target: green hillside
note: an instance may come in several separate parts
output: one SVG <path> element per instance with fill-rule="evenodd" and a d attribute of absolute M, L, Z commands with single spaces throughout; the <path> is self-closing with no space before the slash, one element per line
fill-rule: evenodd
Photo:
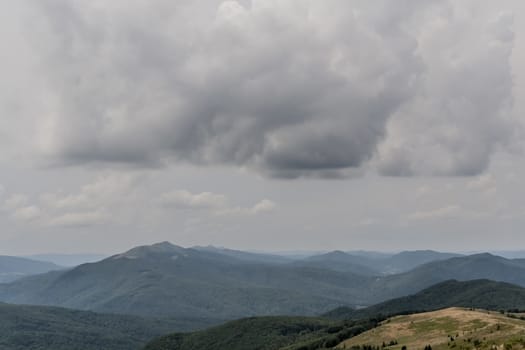
<path fill-rule="evenodd" d="M 383 320 L 387 315 L 406 314 L 446 308 L 453 306 L 460 306 L 498 310 L 525 309 L 525 288 L 505 283 L 486 280 L 478 280 L 463 282 L 452 280 L 430 287 L 414 295 L 395 299 L 365 309 L 355 310 L 340 307 L 324 316 L 333 319 L 322 318 L 274 317 L 252 318 L 235 321 L 206 330 L 192 333 L 178 333 L 163 337 L 149 344 L 147 350 L 223 349 L 303 349 L 301 350 L 331 348 L 337 343 L 337 339 L 348 338 L 374 326 L 377 320 Z"/>
<path fill-rule="evenodd" d="M 0 350 L 41 350 L 45 349 L 60 350 L 131 350 L 140 348 L 153 338 L 175 330 L 187 330 L 203 326 L 203 322 L 193 322 L 189 320 L 150 319 L 132 316 L 101 314 L 85 311 L 79 311 L 53 307 L 14 305 L 0 303 Z"/>
<path fill-rule="evenodd" d="M 505 258 L 486 253 L 468 256 L 451 258 L 446 260 L 436 261 L 421 265 L 410 271 L 400 274 L 388 276 L 376 280 L 369 286 L 372 299 L 381 300 L 389 299 L 393 297 L 412 294 L 437 283 L 452 279 L 463 281 L 479 279 L 487 279 L 515 284 L 525 287 L 525 264 L 519 260 L 505 259 Z"/>
<path fill-rule="evenodd" d="M 357 319 L 381 315 L 393 315 L 404 313 L 428 311 L 451 307 L 467 307 L 491 310 L 503 310 L 520 309 L 525 310 L 525 288 L 507 283 L 484 280 L 477 280 L 460 282 L 455 280 L 450 280 L 435 285 L 412 295 L 391 300 L 367 308 L 356 310 L 344 307 L 333 310 L 324 316 L 341 319 Z"/>
<path fill-rule="evenodd" d="M 445 260 L 456 257 L 462 256 L 458 254 L 440 252 L 429 250 L 418 250 L 414 251 L 404 251 L 389 257 L 382 259 L 375 260 L 374 266 L 384 273 L 390 274 L 406 272 L 424 264 Z"/>
<path fill-rule="evenodd" d="M 508 317 L 495 312 L 457 308 L 450 308 L 437 311 L 410 315 L 398 316 L 383 322 L 380 326 L 340 343 L 335 349 L 386 349 L 390 350 L 415 349 L 450 350 L 449 349 L 463 350 L 488 349 L 519 350 L 525 348 L 525 321 Z"/>
<path fill-rule="evenodd" d="M 179 333 L 168 335 L 153 341 L 146 346 L 143 350 L 191 350 L 202 349 L 225 350 L 275 350 L 279 349 L 294 350 L 323 349 L 332 347 L 346 339 L 374 327 L 379 323 L 375 320 L 353 321 L 336 321 L 318 318 L 294 317 L 257 317 L 233 321 L 220 326 L 192 333 Z"/>

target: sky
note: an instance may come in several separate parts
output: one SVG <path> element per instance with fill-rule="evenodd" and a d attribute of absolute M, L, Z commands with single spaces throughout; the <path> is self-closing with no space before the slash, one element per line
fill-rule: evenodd
<path fill-rule="evenodd" d="M 0 254 L 73 253 L 88 252 L 110 254 L 132 247 L 166 240 L 182 246 L 209 245 L 264 251 L 317 250 L 376 250 L 431 249 L 452 251 L 525 250 L 525 118 L 525 4 L 520 0 L 375 0 L 236 0 L 91 0 L 0 0 Z"/>

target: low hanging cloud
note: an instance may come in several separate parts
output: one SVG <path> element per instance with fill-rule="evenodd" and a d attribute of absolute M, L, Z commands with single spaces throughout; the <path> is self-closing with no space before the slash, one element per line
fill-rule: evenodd
<path fill-rule="evenodd" d="M 203 165 L 223 164 L 251 168 L 270 176 L 294 178 L 303 176 L 334 177 L 349 176 L 371 165 L 385 175 L 473 175 L 484 171 L 493 152 L 510 144 L 516 124 L 509 116 L 513 96 L 509 59 L 513 45 L 512 16 L 484 11 L 475 1 L 462 2 L 421 0 L 381 1 L 338 0 L 320 1 L 268 0 L 225 1 L 213 0 L 87 1 L 31 0 L 37 31 L 36 55 L 41 58 L 41 75 L 46 85 L 48 108 L 38 118 L 38 151 L 57 164 L 124 163 L 147 167 L 182 162 Z"/>
<path fill-rule="evenodd" d="M 222 194 L 218 194 L 210 192 L 192 193 L 186 190 L 177 190 L 165 193 L 160 197 L 159 201 L 162 206 L 169 209 L 182 210 L 203 210 L 215 215 L 253 215 L 273 211 L 277 205 L 273 201 L 266 199 L 262 200 L 250 207 L 235 206 L 231 204 L 228 197 Z"/>
<path fill-rule="evenodd" d="M 153 189 L 151 185 L 155 180 L 142 173 L 125 173 L 116 171 L 98 174 L 93 180 L 75 189 L 64 191 L 48 192 L 29 196 L 25 194 L 15 193 L 0 198 L 0 214 L 5 214 L 17 222 L 43 227 L 82 227 L 113 224 L 136 223 L 145 223 L 153 217 L 157 218 L 169 216 L 172 221 L 174 213 L 203 220 L 220 217 L 253 216 L 273 211 L 276 207 L 276 203 L 268 199 L 263 199 L 250 206 L 242 206 L 234 204 L 227 195 L 210 192 L 193 193 L 187 190 L 180 190 L 168 191 L 163 193 Z"/>
<path fill-rule="evenodd" d="M 217 194 L 209 192 L 205 192 L 194 194 L 186 190 L 177 190 L 162 195 L 160 201 L 163 206 L 184 209 L 207 209 L 212 210 L 226 207 L 228 202 L 227 197 L 221 194 Z"/>
<path fill-rule="evenodd" d="M 463 210 L 464 209 L 457 205 L 450 205 L 448 206 L 439 208 L 431 210 L 425 211 L 418 211 L 410 214 L 408 217 L 409 220 L 428 220 L 443 219 L 458 218 L 462 216 Z"/>
<path fill-rule="evenodd" d="M 48 227 L 73 227 L 98 225 L 113 222 L 118 222 L 125 211 L 136 210 L 138 199 L 137 184 L 141 177 L 130 174 L 109 173 L 100 175 L 90 183 L 83 185 L 77 192 L 67 193 L 60 191 L 40 194 L 35 196 L 30 196 L 23 194 L 13 194 L 7 197 L 0 206 L 1 210 L 17 221 Z"/>

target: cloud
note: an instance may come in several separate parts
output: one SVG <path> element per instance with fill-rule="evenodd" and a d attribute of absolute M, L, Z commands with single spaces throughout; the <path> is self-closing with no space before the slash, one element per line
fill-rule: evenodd
<path fill-rule="evenodd" d="M 36 224 L 40 226 L 49 226 L 53 227 L 62 226 L 66 227 L 81 226 L 89 226 L 118 221 L 123 212 L 135 207 L 136 195 L 136 186 L 139 180 L 138 176 L 132 174 L 112 173 L 107 173 L 97 177 L 94 181 L 83 186 L 75 193 L 65 193 L 61 191 L 42 194 L 32 198 L 24 194 L 14 194 L 7 198 L 3 203 L 2 207 L 4 211 L 9 213 L 11 217 L 18 221 Z"/>
<path fill-rule="evenodd" d="M 108 172 L 97 176 L 93 181 L 82 186 L 77 193 L 67 193 L 57 192 L 45 193 L 40 196 L 40 201 L 48 208 L 58 211 L 81 211 L 99 209 L 113 207 L 115 210 L 122 202 L 134 200 L 134 196 L 141 180 L 141 176 L 133 173 L 113 172 Z"/>
<path fill-rule="evenodd" d="M 33 0 L 31 15 L 23 17 L 31 26 L 30 46 L 40 69 L 33 74 L 41 90 L 33 102 L 37 107 L 46 100 L 34 132 L 39 154 L 55 164 L 123 163 L 147 167 L 183 162 L 201 165 L 226 165 L 248 167 L 269 176 L 292 178 L 305 176 L 324 177 L 354 176 L 371 164 L 385 175 L 473 175 L 484 171 L 493 152 L 510 144 L 515 123 L 507 117 L 513 94 L 509 58 L 513 45 L 512 16 L 478 11 L 474 2 L 402 0 L 394 3 L 386 0 L 373 2 L 346 0 L 314 1 L 273 0 L 231 1 L 208 0 L 96 1 Z"/>
<path fill-rule="evenodd" d="M 267 199 L 264 199 L 257 203 L 251 207 L 242 207 L 238 206 L 234 207 L 227 207 L 223 208 L 215 213 L 216 215 L 223 216 L 239 216 L 254 215 L 271 212 L 277 207 L 276 203 Z"/>
<path fill-rule="evenodd" d="M 255 214 L 273 211 L 276 207 L 276 205 L 273 201 L 266 199 L 265 199 L 254 205 L 251 209 L 254 215 Z"/>
<path fill-rule="evenodd" d="M 427 211 L 420 211 L 412 213 L 407 217 L 411 220 L 427 220 L 447 218 L 456 218 L 460 216 L 462 212 L 462 208 L 457 205 L 452 205 L 444 207 Z"/>
<path fill-rule="evenodd" d="M 271 211 L 275 209 L 276 204 L 268 199 L 264 199 L 250 207 L 233 206 L 227 196 L 210 192 L 195 193 L 185 190 L 176 190 L 161 195 L 159 201 L 161 205 L 169 209 L 173 208 L 181 210 L 205 210 L 215 215 L 223 216 L 226 215 L 254 215 Z"/>
<path fill-rule="evenodd" d="M 468 190 L 474 191 L 478 191 L 488 195 L 489 194 L 495 194 L 497 191 L 497 187 L 495 179 L 490 175 L 482 175 L 468 182 L 466 186 Z"/>
<path fill-rule="evenodd" d="M 90 226 L 97 225 L 105 223 L 110 219 L 108 214 L 98 211 L 92 212 L 73 212 L 67 213 L 51 218 L 47 223 L 48 226 L 69 227 Z"/>
<path fill-rule="evenodd" d="M 193 193 L 187 190 L 173 190 L 162 193 L 163 186 L 159 187 L 153 175 L 142 172 L 131 172 L 111 171 L 97 174 L 91 181 L 75 189 L 55 191 L 32 195 L 20 194 L 11 194 L 0 202 L 0 210 L 16 221 L 41 227 L 84 227 L 104 225 L 148 225 L 155 220 L 173 222 L 175 214 L 180 214 L 182 218 L 192 218 L 204 221 L 219 217 L 248 216 L 258 215 L 270 212 L 276 208 L 276 204 L 268 199 L 260 200 L 252 206 L 243 206 L 232 204 L 228 195 L 210 192 Z"/>
<path fill-rule="evenodd" d="M 36 205 L 31 204 L 28 196 L 21 194 L 13 194 L 8 197 L 1 202 L 0 203 L 0 211 L 6 213 L 16 220 L 25 221 L 29 222 L 37 220 L 41 216 L 41 212 L 40 208 Z"/>
<path fill-rule="evenodd" d="M 455 219 L 466 219 L 470 220 L 484 218 L 490 215 L 494 215 L 493 211 L 489 210 L 471 209 L 465 208 L 459 205 L 449 205 L 442 207 L 426 211 L 417 211 L 412 213 L 408 215 L 408 219 L 414 221 L 432 220 Z"/>
<path fill-rule="evenodd" d="M 396 111 L 388 123 L 386 137 L 379 147 L 377 158 L 378 169 L 382 174 L 399 176 L 416 175 L 457 175 L 472 176 L 482 173 L 487 167 L 494 152 L 512 147 L 518 138 L 517 130 L 521 130 L 521 125 L 512 116 L 513 85 L 510 58 L 513 47 L 513 15 L 506 13 L 482 12 L 479 3 L 464 2 L 450 7 L 448 11 L 423 17 L 428 23 L 420 34 L 418 53 L 425 63 L 425 71 L 420 77 L 420 91 Z"/>
<path fill-rule="evenodd" d="M 19 220 L 28 221 L 33 221 L 39 218 L 41 214 L 41 213 L 40 209 L 36 206 L 26 206 L 28 207 L 23 207 L 17 208 L 13 211 L 12 215 L 15 219 Z"/>
<path fill-rule="evenodd" d="M 209 192 L 205 192 L 194 194 L 186 190 L 178 190 L 164 194 L 163 194 L 160 201 L 164 205 L 170 207 L 193 209 L 213 209 L 224 208 L 227 204 L 228 200 L 226 196 Z"/>
<path fill-rule="evenodd" d="M 382 224 L 382 220 L 379 219 L 374 217 L 364 217 L 357 221 L 353 226 L 360 227 L 368 227 L 380 224 L 381 222 Z"/>
<path fill-rule="evenodd" d="M 5 199 L 3 203 L 2 208 L 7 211 L 11 211 L 24 206 L 27 204 L 28 200 L 28 196 L 21 194 L 14 194 Z"/>

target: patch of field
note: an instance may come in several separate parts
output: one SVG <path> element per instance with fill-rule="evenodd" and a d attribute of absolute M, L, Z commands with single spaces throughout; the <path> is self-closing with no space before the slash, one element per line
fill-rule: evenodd
<path fill-rule="evenodd" d="M 384 322 L 378 327 L 346 341 L 338 345 L 336 349 L 353 349 L 362 348 L 366 344 L 380 349 L 399 350 L 406 346 L 407 350 L 418 349 L 422 350 L 429 344 L 433 350 L 444 350 L 448 349 L 461 350 L 485 349 L 490 350 L 516 350 L 525 349 L 525 321 L 508 317 L 499 313 L 480 310 L 472 310 L 461 308 L 450 308 L 442 310 L 418 314 L 394 317 Z"/>

